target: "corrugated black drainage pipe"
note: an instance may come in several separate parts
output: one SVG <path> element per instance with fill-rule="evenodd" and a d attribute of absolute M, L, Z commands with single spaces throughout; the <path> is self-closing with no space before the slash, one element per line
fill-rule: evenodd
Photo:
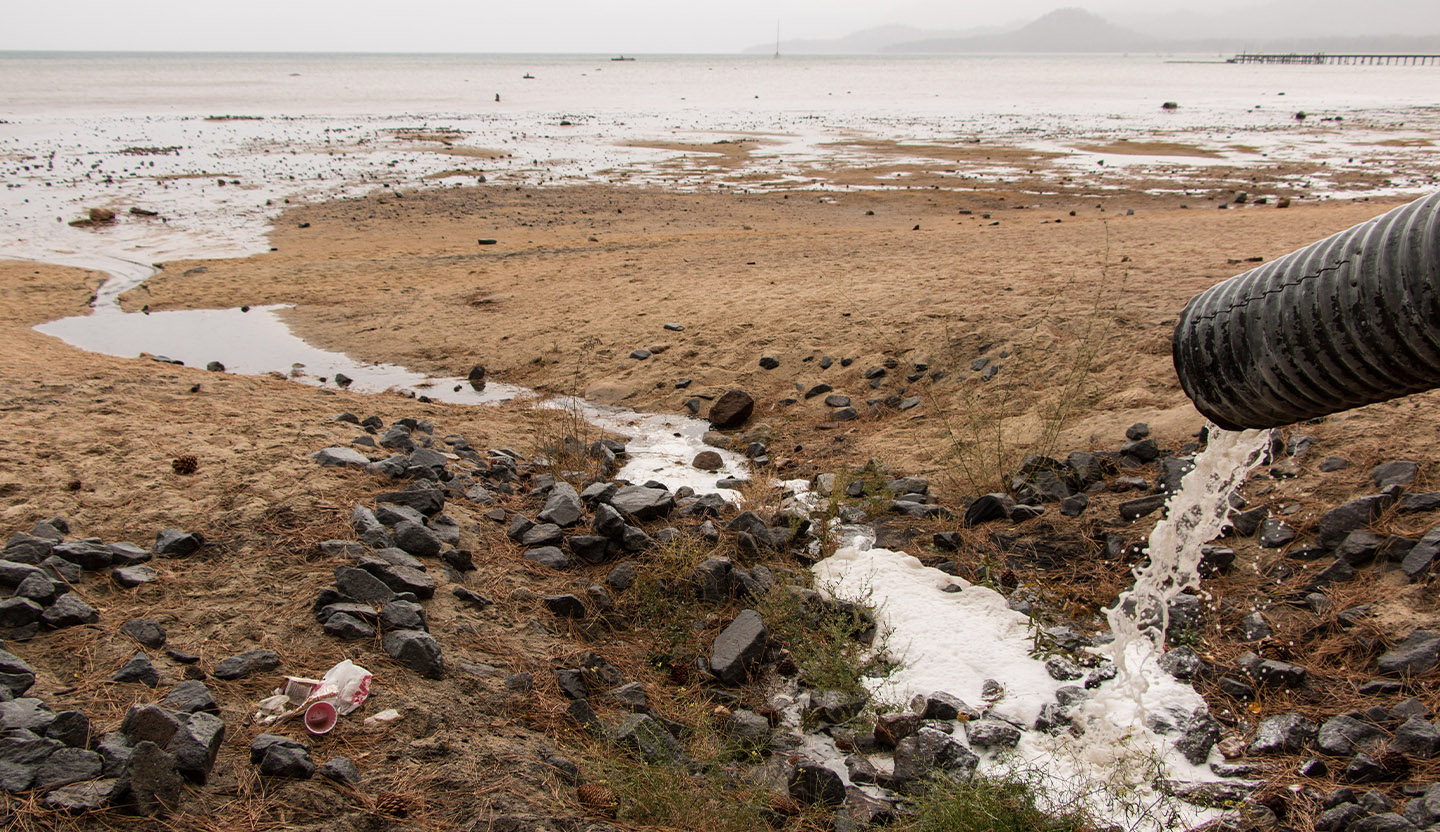
<path fill-rule="evenodd" d="M 1440 196 L 1437 192 L 1221 283 L 1191 299 L 1182 313 L 1173 338 L 1173 358 L 1180 383 L 1199 411 L 1221 427 L 1229 429 L 1276 427 L 1440 386 Z"/>

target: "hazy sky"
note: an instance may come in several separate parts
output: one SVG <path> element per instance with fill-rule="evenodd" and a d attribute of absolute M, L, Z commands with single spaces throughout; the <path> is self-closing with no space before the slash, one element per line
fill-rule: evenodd
<path fill-rule="evenodd" d="M 11 0 L 3 13 L 0 50 L 326 51 L 577 52 L 610 53 L 681 52 L 733 53 L 751 45 L 773 41 L 778 21 L 783 39 L 837 37 L 871 26 L 900 23 L 923 27 L 960 29 L 1025 22 L 1058 7 L 1085 6 L 1100 14 L 1134 12 L 1151 14 L 1190 9 L 1237 14 L 1275 4 L 1276 0 L 895 0 L 728 0 L 705 4 L 684 0 L 425 0 L 412 4 L 391 0 L 251 0 L 235 3 L 206 0 L 147 0 L 138 4 L 112 0 Z M 1323 6 L 1375 9 L 1376 3 L 1410 9 L 1434 19 L 1436 0 L 1308 0 L 1306 13 Z M 1394 31 L 1414 31 L 1401 22 Z"/>

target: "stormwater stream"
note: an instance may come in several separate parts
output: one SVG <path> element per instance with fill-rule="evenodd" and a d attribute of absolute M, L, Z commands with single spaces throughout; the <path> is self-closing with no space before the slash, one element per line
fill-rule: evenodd
<path fill-rule="evenodd" d="M 986 710 L 986 717 L 1024 728 L 1015 751 L 981 753 L 981 772 L 1021 777 L 1035 784 L 1053 808 L 1083 805 L 1096 819 L 1128 829 L 1190 828 L 1218 814 L 1165 796 L 1160 781 L 1191 783 L 1217 780 L 1205 761 L 1195 766 L 1174 745 L 1186 720 L 1207 707 L 1197 691 L 1160 669 L 1167 605 L 1180 591 L 1198 586 L 1201 547 L 1218 536 L 1229 508 L 1229 496 L 1254 464 L 1268 439 L 1268 431 L 1228 432 L 1211 427 L 1209 441 L 1148 540 L 1149 562 L 1136 571 L 1136 586 L 1122 596 L 1108 614 L 1113 642 L 1090 649 L 1097 658 L 1114 666 L 1114 679 L 1100 682 L 1105 672 L 1071 680 L 1056 679 L 1048 668 L 1033 620 L 1010 608 L 1004 595 L 927 566 L 906 553 L 873 547 L 869 538 L 851 533 L 834 555 L 813 567 L 818 584 L 835 597 L 864 602 L 876 610 L 882 648 L 898 667 L 869 685 L 875 700 L 902 708 L 915 696 L 945 691 Z M 1074 730 L 1031 730 L 1044 711 L 1060 704 Z M 843 757 L 837 754 L 826 763 L 843 773 Z M 967 730 L 963 722 L 954 727 L 958 736 Z"/>

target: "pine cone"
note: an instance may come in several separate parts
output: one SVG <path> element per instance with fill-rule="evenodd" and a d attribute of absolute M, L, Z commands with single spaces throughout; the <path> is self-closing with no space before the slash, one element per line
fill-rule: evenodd
<path fill-rule="evenodd" d="M 403 818 L 407 816 L 411 807 L 411 798 L 392 792 L 380 792 L 374 803 L 374 813 L 378 815 Z"/>
<path fill-rule="evenodd" d="M 193 455 L 183 455 L 172 460 L 172 468 L 177 474 L 186 475 L 193 474 L 198 468 L 198 458 Z"/>
<path fill-rule="evenodd" d="M 607 817 L 613 817 L 617 806 L 617 799 L 612 790 L 602 784 L 594 783 L 584 783 L 577 788 L 577 796 L 581 804 L 591 811 Z"/>

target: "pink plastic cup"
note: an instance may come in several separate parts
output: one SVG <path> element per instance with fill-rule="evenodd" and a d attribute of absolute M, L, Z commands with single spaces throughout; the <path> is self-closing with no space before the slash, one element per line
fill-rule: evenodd
<path fill-rule="evenodd" d="M 338 716 L 334 706 L 325 702 L 316 702 L 308 707 L 303 716 L 304 727 L 311 733 L 318 735 L 327 733 L 335 726 Z"/>

